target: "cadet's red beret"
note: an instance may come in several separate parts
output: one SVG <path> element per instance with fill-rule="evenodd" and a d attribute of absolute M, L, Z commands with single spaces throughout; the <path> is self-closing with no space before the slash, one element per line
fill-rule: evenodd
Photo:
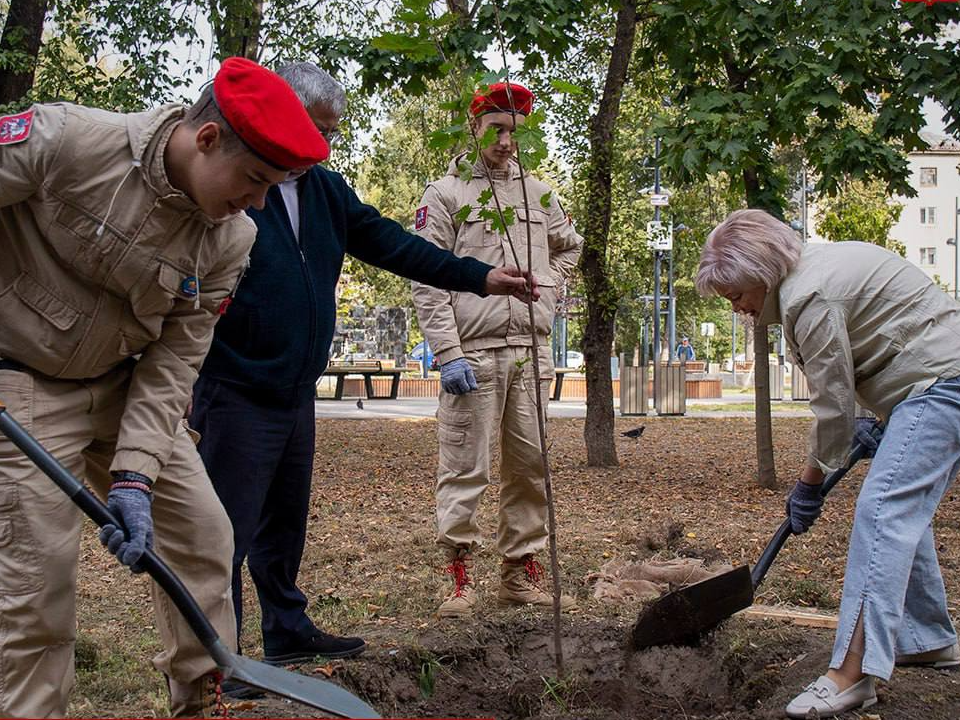
<path fill-rule="evenodd" d="M 470 114 L 475 117 L 492 112 L 514 112 L 527 116 L 532 110 L 534 97 L 531 91 L 517 83 L 510 83 L 513 110 L 511 110 L 511 103 L 506 83 L 496 83 L 489 86 L 488 93 L 476 93 L 470 107 Z"/>
<path fill-rule="evenodd" d="M 263 161 L 281 170 L 292 170 L 314 165 L 327 159 L 330 147 L 311 119 L 300 100 L 289 85 L 277 74 L 246 58 L 232 57 L 224 61 L 213 82 L 213 95 L 221 114 L 230 127 L 250 150 Z"/>

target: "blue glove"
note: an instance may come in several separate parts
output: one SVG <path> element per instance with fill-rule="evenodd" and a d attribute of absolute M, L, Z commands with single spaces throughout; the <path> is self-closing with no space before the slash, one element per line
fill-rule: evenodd
<path fill-rule="evenodd" d="M 477 390 L 478 387 L 474 373 L 466 359 L 462 357 L 443 364 L 440 369 L 441 375 L 440 381 L 443 390 L 451 394 L 458 395 Z"/>
<path fill-rule="evenodd" d="M 121 528 L 109 523 L 103 526 L 99 535 L 100 542 L 125 565 L 129 566 L 134 573 L 143 572 L 144 568 L 136 565 L 146 549 L 152 547 L 153 539 L 153 525 L 151 511 L 152 496 L 151 487 L 152 483 L 147 477 L 135 472 L 123 471 L 114 474 L 114 482 L 108 495 L 107 502 L 108 509 L 122 524 Z"/>
<path fill-rule="evenodd" d="M 821 494 L 822 485 L 810 485 L 798 480 L 786 503 L 786 511 L 791 523 L 791 528 L 794 534 L 801 534 L 807 531 L 814 523 L 821 513 L 824 498 Z"/>
<path fill-rule="evenodd" d="M 858 442 L 866 447 L 867 451 L 863 458 L 873 458 L 882 439 L 884 427 L 880 422 L 871 418 L 857 418 L 855 422 L 855 428 L 853 446 L 855 447 Z"/>

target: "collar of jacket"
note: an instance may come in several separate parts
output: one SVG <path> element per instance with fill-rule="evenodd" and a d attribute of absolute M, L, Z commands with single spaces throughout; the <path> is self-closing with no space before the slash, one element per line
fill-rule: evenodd
<path fill-rule="evenodd" d="M 230 218 L 209 218 L 191 198 L 182 191 L 172 186 L 167 175 L 164 162 L 164 154 L 174 130 L 183 118 L 185 111 L 184 105 L 168 104 L 154 110 L 127 115 L 127 127 L 129 140 L 134 159 L 141 163 L 139 170 L 144 180 L 160 197 L 168 205 L 176 209 L 199 215 L 207 226 L 221 224 Z"/>
<path fill-rule="evenodd" d="M 504 169 L 490 169 L 490 177 L 494 180 L 518 180 L 520 177 L 520 169 L 515 159 L 511 159 L 508 168 Z M 459 168 L 461 162 L 469 162 L 468 153 L 462 153 L 453 159 L 448 168 L 448 174 L 457 177 L 461 176 Z M 487 180 L 487 175 L 484 166 L 482 157 L 478 157 L 477 161 L 472 166 L 472 177 Z"/>

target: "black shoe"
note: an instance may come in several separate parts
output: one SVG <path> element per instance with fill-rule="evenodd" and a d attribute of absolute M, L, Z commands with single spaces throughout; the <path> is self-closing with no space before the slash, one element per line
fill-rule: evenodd
<path fill-rule="evenodd" d="M 264 662 L 273 665 L 282 665 L 308 661 L 320 656 L 325 658 L 340 659 L 353 657 L 363 652 L 366 646 L 363 639 L 356 637 L 339 637 L 318 630 L 315 634 L 308 636 L 302 636 L 287 644 L 281 646 L 265 649 Z"/>
<path fill-rule="evenodd" d="M 228 679 L 221 682 L 221 692 L 223 696 L 233 700 L 246 700 L 264 698 L 265 692 L 259 689 Z"/>

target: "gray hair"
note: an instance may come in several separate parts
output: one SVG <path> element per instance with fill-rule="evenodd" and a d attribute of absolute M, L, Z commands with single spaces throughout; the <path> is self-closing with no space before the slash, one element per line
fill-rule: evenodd
<path fill-rule="evenodd" d="M 710 233 L 703 248 L 695 284 L 701 296 L 716 295 L 722 287 L 744 289 L 762 285 L 769 291 L 778 285 L 799 260 L 803 243 L 791 228 L 765 211 L 754 209 L 747 209 L 733 212 Z"/>
<path fill-rule="evenodd" d="M 275 71 L 290 85 L 305 107 L 311 108 L 317 105 L 322 105 L 329 109 L 339 117 L 343 115 L 346 108 L 346 96 L 343 86 L 339 83 L 328 73 L 310 62 L 300 62 L 283 65 Z"/>

